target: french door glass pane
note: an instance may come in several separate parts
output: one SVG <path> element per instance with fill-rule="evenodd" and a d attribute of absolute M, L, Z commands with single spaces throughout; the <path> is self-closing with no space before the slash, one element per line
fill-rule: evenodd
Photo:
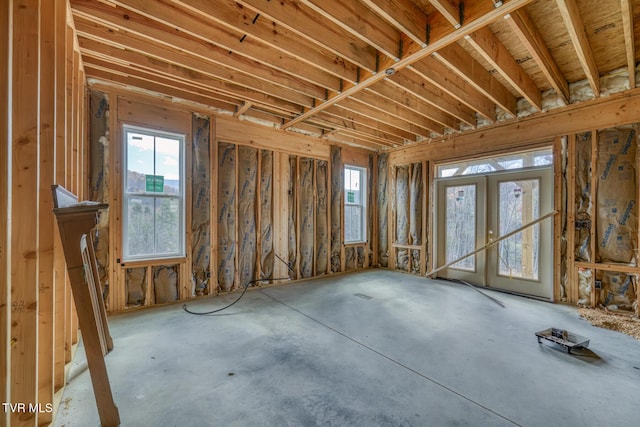
<path fill-rule="evenodd" d="M 539 214 L 539 189 L 540 183 L 538 179 L 499 182 L 499 237 L 507 234 L 538 218 Z M 539 255 L 539 223 L 500 242 L 498 252 L 499 275 L 525 279 L 538 280 L 539 273 L 538 269 Z"/>
<path fill-rule="evenodd" d="M 462 186 L 456 186 L 446 187 L 446 228 L 445 232 L 446 246 L 445 256 L 447 264 L 475 250 L 476 246 L 476 185 L 464 185 Z M 475 271 L 475 256 L 470 256 L 452 265 L 451 268 L 471 271 Z"/>

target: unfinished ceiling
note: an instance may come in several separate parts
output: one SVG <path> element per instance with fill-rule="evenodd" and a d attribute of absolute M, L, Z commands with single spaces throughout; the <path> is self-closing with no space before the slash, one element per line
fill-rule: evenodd
<path fill-rule="evenodd" d="M 70 0 L 86 75 L 89 79 L 197 103 L 243 118 L 257 120 L 283 129 L 307 133 L 330 140 L 375 150 L 383 150 L 429 139 L 585 99 L 572 96 L 570 83 L 585 81 L 586 99 L 602 96 L 601 77 L 619 69 L 624 78 L 621 89 L 635 87 L 636 44 L 640 41 L 640 0 L 469 0 L 461 2 L 446 0 Z M 553 103 L 543 103 L 543 98 L 553 98 Z"/>

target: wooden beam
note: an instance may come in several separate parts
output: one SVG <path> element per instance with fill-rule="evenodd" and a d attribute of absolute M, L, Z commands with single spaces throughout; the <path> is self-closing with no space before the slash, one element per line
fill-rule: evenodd
<path fill-rule="evenodd" d="M 310 123 L 318 123 L 318 125 L 336 129 L 339 131 L 344 131 L 358 135 L 363 139 L 367 140 L 368 139 L 376 144 L 376 148 L 389 147 L 403 145 L 404 143 L 403 139 L 401 138 L 390 135 L 351 121 L 341 119 L 325 113 L 322 113 L 310 119 Z"/>
<path fill-rule="evenodd" d="M 325 18 L 346 31 L 377 49 L 382 53 L 395 60 L 399 60 L 398 54 L 398 50 L 400 35 L 398 31 L 392 27 L 389 23 L 370 11 L 367 7 L 357 0 L 348 0 L 328 2 L 325 0 L 298 0 L 303 4 L 312 9 Z"/>
<path fill-rule="evenodd" d="M 11 134 L 9 140 L 11 148 L 10 196 L 11 226 L 11 262 L 10 267 L 11 289 L 11 340 L 9 360 L 11 364 L 8 402 L 38 402 L 38 266 L 39 196 L 39 119 L 39 62 L 40 54 L 39 37 L 40 19 L 40 0 L 14 0 L 10 6 L 13 13 L 12 20 L 11 62 L 12 66 L 11 84 L 12 96 Z M 9 414 L 9 425 L 38 425 L 38 413 L 24 410 Z"/>
<path fill-rule="evenodd" d="M 395 71 L 399 71 L 451 44 L 467 35 L 516 10 L 531 2 L 533 0 L 505 0 L 499 10 L 483 3 L 474 3 L 474 8 L 470 9 L 470 18 L 467 24 L 456 30 L 448 29 L 442 29 L 441 26 L 436 27 L 437 31 L 433 32 L 429 45 L 421 49 L 416 45 L 410 46 L 406 55 L 399 61 L 394 64 L 386 63 L 381 68 L 387 70 L 386 65 L 393 66 Z M 284 129 L 291 126 L 300 121 L 303 121 L 317 112 L 329 107 L 378 82 L 386 77 L 386 73 L 378 73 L 362 79 L 358 85 L 350 87 L 332 96 L 326 101 L 283 125 Z"/>
<path fill-rule="evenodd" d="M 575 176 L 576 168 L 576 135 L 573 133 L 568 135 L 567 150 L 568 155 L 567 164 L 567 250 L 566 254 L 567 260 L 567 302 L 571 304 L 576 304 L 579 299 L 578 268 L 575 264 L 575 215 L 576 205 L 575 201 L 576 185 L 576 180 Z"/>
<path fill-rule="evenodd" d="M 385 19 L 414 42 L 420 46 L 426 45 L 427 23 L 427 17 L 414 3 L 409 0 L 363 0 L 363 3 L 377 14 Z"/>
<path fill-rule="evenodd" d="M 562 282 L 562 254 L 563 214 L 554 216 L 554 238 L 553 242 L 554 247 L 553 280 L 553 302 L 562 302 L 561 284 Z M 554 210 L 560 212 L 564 212 L 563 199 L 563 173 L 562 166 L 563 162 L 562 153 L 562 136 L 555 136 L 553 147 L 553 160 L 554 182 Z"/>
<path fill-rule="evenodd" d="M 434 53 L 434 56 L 471 85 L 502 108 L 502 109 L 515 117 L 517 115 L 516 98 L 493 76 L 477 61 L 470 56 L 466 50 L 456 43 L 453 43 Z"/>
<path fill-rule="evenodd" d="M 636 84 L 636 63 L 634 23 L 633 16 L 633 8 L 631 0 L 621 0 L 621 9 L 623 25 L 623 29 L 625 42 L 625 49 L 627 61 L 627 65 L 629 76 L 629 88 L 635 88 Z"/>
<path fill-rule="evenodd" d="M 517 62 L 502 43 L 488 27 L 484 27 L 469 35 L 466 39 L 488 63 L 492 65 L 501 76 L 529 102 L 529 103 L 539 111 L 542 110 L 542 101 L 540 91 L 531 78 Z"/>
<path fill-rule="evenodd" d="M 591 48 L 580 13 L 579 9 L 575 0 L 556 0 L 558 7 L 574 47 L 580 63 L 594 93 L 596 97 L 600 97 L 600 87 L 599 74 Z"/>
<path fill-rule="evenodd" d="M 640 88 L 631 90 L 601 98 L 534 115 L 514 121 L 507 121 L 488 127 L 462 133 L 458 135 L 432 139 L 429 143 L 420 143 L 397 149 L 392 149 L 390 155 L 390 164 L 400 164 L 414 162 L 422 159 L 443 160 L 461 156 L 470 156 L 495 152 L 507 149 L 528 149 L 559 136 L 594 129 L 600 129 L 634 123 L 638 121 L 637 113 L 640 109 Z M 517 142 L 512 138 L 517 134 Z"/>
<path fill-rule="evenodd" d="M 54 391 L 54 355 L 55 335 L 54 326 L 55 318 L 54 247 L 54 238 L 55 226 L 51 212 L 53 208 L 53 202 L 50 191 L 50 186 L 56 179 L 56 62 L 55 51 L 56 33 L 55 20 L 49 18 L 55 16 L 55 2 L 42 2 L 40 6 L 40 112 L 39 208 L 38 269 L 39 292 L 38 299 L 38 402 L 44 407 L 53 406 Z M 39 413 L 38 420 L 40 424 L 52 423 L 53 414 L 49 412 Z"/>
<path fill-rule="evenodd" d="M 461 21 L 460 6 L 456 1 L 456 5 L 452 0 L 429 0 L 429 3 L 431 3 L 435 9 L 439 11 L 446 20 L 449 21 L 454 28 L 459 28 L 461 25 Z"/>
<path fill-rule="evenodd" d="M 496 105 L 471 85 L 464 79 L 460 77 L 439 61 L 433 57 L 426 57 L 412 65 L 409 69 L 417 74 L 428 82 L 451 96 L 458 101 L 492 122 L 496 121 Z M 472 126 L 476 126 L 476 120 L 473 121 Z"/>
<path fill-rule="evenodd" d="M 5 385 L 0 388 L 0 402 L 10 402 L 9 389 L 6 384 L 11 384 L 10 335 L 11 299 L 10 286 L 11 256 L 10 249 L 11 243 L 10 214 L 11 187 L 7 178 L 0 179 L 0 353 L 0 376 L 6 379 Z M 9 131 L 10 127 L 12 102 L 9 98 L 11 84 L 10 73 L 12 58 L 10 54 L 10 42 L 12 35 L 12 30 L 10 26 L 12 1 L 0 3 L 0 138 L 4 141 L 10 141 Z M 10 167 L 10 152 L 9 144 L 1 144 L 0 149 L 0 177 L 9 177 L 11 172 Z M 9 426 L 9 411 L 2 411 L 0 415 L 0 425 Z"/>
<path fill-rule="evenodd" d="M 66 186 L 66 162 L 67 158 L 66 151 L 66 76 L 66 20 L 67 6 L 66 2 L 55 2 L 56 7 L 55 14 L 55 57 L 56 67 L 55 76 L 56 110 L 55 114 L 56 120 L 56 147 L 55 184 Z M 54 252 L 55 316 L 54 323 L 55 327 L 54 370 L 54 389 L 57 393 L 65 385 L 65 328 L 66 276 L 66 268 L 60 236 L 56 225 L 55 230 Z"/>
<path fill-rule="evenodd" d="M 174 32 L 178 30 L 201 41 L 208 48 L 213 45 L 223 50 L 229 57 L 229 52 L 250 61 L 255 61 L 268 67 L 291 74 L 302 80 L 314 83 L 326 88 L 336 90 L 339 86 L 339 79 L 321 70 L 315 68 L 303 67 L 298 59 L 292 55 L 284 53 L 275 57 L 269 49 L 265 49 L 263 44 L 250 37 L 240 41 L 244 33 L 226 30 L 222 27 L 210 22 L 206 23 L 196 14 L 182 13 L 177 15 L 174 7 L 161 2 L 149 2 L 142 0 L 117 0 L 118 8 L 113 8 L 107 5 L 101 5 L 101 11 L 118 15 L 122 17 L 127 16 L 134 26 L 139 24 L 135 20 L 140 17 L 145 17 L 142 21 L 149 25 L 155 25 L 168 26 Z M 72 0 L 73 11 L 86 11 L 86 17 L 96 15 L 95 8 L 100 3 L 90 0 Z"/>
<path fill-rule="evenodd" d="M 412 73 L 408 70 L 401 73 L 396 74 L 385 80 L 397 88 L 401 88 L 407 90 L 412 95 L 432 105 L 431 110 L 434 106 L 448 115 L 456 118 L 460 121 L 467 123 L 471 125 L 475 125 L 476 120 L 474 111 L 470 108 L 437 87 L 426 84 L 416 73 Z M 439 120 L 439 122 L 453 129 L 457 129 L 459 122 L 449 119 L 443 122 Z M 381 85 L 377 84 L 376 88 Z"/>
<path fill-rule="evenodd" d="M 371 72 L 375 72 L 377 51 L 359 38 L 354 37 L 352 33 L 339 26 L 328 25 L 323 14 L 318 14 L 314 9 L 308 8 L 303 4 L 294 0 L 274 2 L 266 2 L 262 0 L 237 0 L 237 4 L 244 6 L 260 14 L 260 19 L 270 20 L 269 25 L 272 32 L 276 22 L 281 28 L 285 28 L 309 43 L 316 45 Z M 195 0 L 181 0 L 189 3 Z M 255 19 L 252 22 L 255 27 Z"/>
<path fill-rule="evenodd" d="M 245 113 L 245 112 L 251 108 L 253 104 L 250 102 L 246 101 L 239 107 L 237 107 L 235 114 L 234 112 L 234 117 L 238 117 Z"/>
<path fill-rule="evenodd" d="M 169 27 L 131 12 L 127 14 L 119 14 L 115 12 L 120 8 L 113 8 L 97 2 L 89 4 L 74 5 L 74 20 L 78 34 L 118 46 L 125 46 L 133 48 L 137 46 L 144 46 L 149 42 L 172 50 L 177 49 L 181 52 L 210 63 L 212 67 L 226 70 L 237 76 L 241 74 L 247 76 L 276 85 L 285 90 L 293 90 L 299 93 L 318 98 L 324 97 L 326 89 L 295 76 L 276 69 L 245 56 L 237 55 L 230 55 L 228 50 L 181 31 L 169 31 Z M 328 87 L 335 90 L 339 88 L 337 79 L 333 79 L 334 86 Z"/>
<path fill-rule="evenodd" d="M 337 106 L 334 106 L 322 112 L 318 113 L 317 117 L 325 119 L 329 116 L 340 121 L 340 123 L 349 122 L 382 132 L 388 134 L 400 137 L 409 141 L 415 141 L 417 135 L 411 132 L 403 130 L 397 128 L 361 115 L 341 108 Z"/>
<path fill-rule="evenodd" d="M 570 103 L 570 96 L 568 84 L 555 60 L 552 56 L 541 35 L 535 24 L 528 14 L 525 9 L 521 9 L 505 16 L 513 31 L 538 65 L 547 80 L 559 96 L 561 96 L 566 105 Z"/>
<path fill-rule="evenodd" d="M 100 38 L 91 33 L 92 27 L 82 22 L 77 22 L 81 37 L 80 44 L 83 56 L 91 55 L 97 58 L 105 58 L 114 63 L 129 65 L 159 73 L 169 77 L 178 76 L 183 81 L 191 81 L 200 83 L 204 87 L 217 88 L 223 93 L 231 93 L 236 94 L 245 91 L 253 91 L 268 95 L 274 98 L 310 107 L 312 106 L 312 97 L 287 88 L 238 72 L 184 52 L 178 49 L 171 48 L 151 41 L 140 40 L 132 36 L 123 37 L 128 44 L 124 49 L 118 45 L 113 44 L 115 38 L 106 40 Z"/>
<path fill-rule="evenodd" d="M 172 21 L 174 22 L 184 13 L 176 13 L 175 6 L 179 5 L 200 17 L 202 22 L 197 28 L 198 32 L 202 26 L 220 25 L 220 31 L 232 31 L 238 33 L 238 41 L 244 37 L 243 44 L 251 39 L 256 41 L 264 50 L 272 52 L 268 49 L 264 49 L 265 45 L 284 54 L 292 55 L 296 60 L 352 83 L 357 83 L 357 66 L 350 62 L 342 60 L 336 60 L 335 54 L 321 47 L 315 46 L 303 40 L 296 34 L 283 27 L 273 26 L 273 23 L 266 19 L 256 19 L 256 15 L 249 13 L 239 4 L 232 0 L 222 0 L 214 2 L 195 0 L 172 0 L 175 2 Z M 131 5 L 136 4 L 136 9 L 149 9 L 147 0 L 127 0 L 123 2 Z M 375 67 L 375 56 L 372 61 Z"/>

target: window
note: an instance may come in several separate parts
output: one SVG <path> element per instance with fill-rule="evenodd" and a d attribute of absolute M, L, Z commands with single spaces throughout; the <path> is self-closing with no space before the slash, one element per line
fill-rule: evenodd
<path fill-rule="evenodd" d="M 366 169 L 352 166 L 345 166 L 345 172 L 344 183 L 345 187 L 344 210 L 344 215 L 345 243 L 360 243 L 366 241 Z"/>
<path fill-rule="evenodd" d="M 504 155 L 497 157 L 477 159 L 438 166 L 438 177 L 443 178 L 447 177 L 490 173 L 499 171 L 529 168 L 547 167 L 552 165 L 553 161 L 552 149 L 548 149 Z"/>
<path fill-rule="evenodd" d="M 177 257 L 184 256 L 184 143 L 184 135 L 175 134 L 128 126 L 124 126 L 124 163 L 126 172 L 123 177 L 124 198 L 123 203 L 123 258 L 130 261 L 135 260 Z"/>

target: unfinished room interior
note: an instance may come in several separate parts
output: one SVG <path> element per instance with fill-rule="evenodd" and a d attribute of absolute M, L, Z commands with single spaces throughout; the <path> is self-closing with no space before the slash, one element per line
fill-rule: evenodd
<path fill-rule="evenodd" d="M 640 175 L 640 0 L 5 0 L 0 2 L 0 363 L 0 426 L 438 426 L 442 425 L 625 426 L 639 425 L 640 361 L 639 217 Z"/>

